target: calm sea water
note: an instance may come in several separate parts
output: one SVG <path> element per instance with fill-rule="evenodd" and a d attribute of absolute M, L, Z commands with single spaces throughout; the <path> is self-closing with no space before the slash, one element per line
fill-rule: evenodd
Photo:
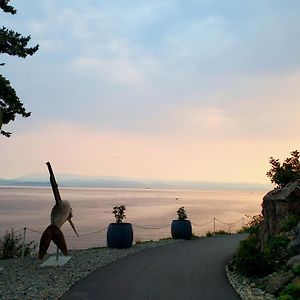
<path fill-rule="evenodd" d="M 224 229 L 234 231 L 242 226 L 242 219 L 246 215 L 254 215 L 260 213 L 262 198 L 267 191 L 216 191 L 182 190 L 116 189 L 90 188 L 60 188 L 61 198 L 70 201 L 74 214 L 73 221 L 81 237 L 76 237 L 69 224 L 65 223 L 62 227 L 69 249 L 82 249 L 91 247 L 104 246 L 106 242 L 106 229 L 109 223 L 114 222 L 112 211 L 113 206 L 122 204 L 126 205 L 126 221 L 134 224 L 134 240 L 139 241 L 162 238 L 170 236 L 170 223 L 177 218 L 176 211 L 180 206 L 184 206 L 193 225 L 193 232 L 198 235 L 204 235 L 208 230 L 212 231 L 214 225 L 213 218 L 218 219 L 215 223 L 216 230 Z M 26 239 L 39 241 L 41 234 L 50 223 L 50 212 L 55 203 L 51 188 L 32 188 L 0 187 L 0 238 L 4 235 L 6 230 L 13 228 L 17 231 L 27 226 Z M 222 223 L 235 223 L 230 225 Z"/>

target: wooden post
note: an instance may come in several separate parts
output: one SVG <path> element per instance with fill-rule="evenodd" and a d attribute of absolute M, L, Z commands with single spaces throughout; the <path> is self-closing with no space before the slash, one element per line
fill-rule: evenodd
<path fill-rule="evenodd" d="M 23 232 L 22 248 L 22 252 L 21 257 L 24 258 L 25 254 L 25 246 L 26 232 L 26 227 L 24 227 Z"/>
<path fill-rule="evenodd" d="M 213 227 L 214 225 L 213 231 L 214 236 L 215 234 L 216 228 L 216 224 L 215 223 L 216 219 L 214 216 L 213 221 L 214 221 L 213 224 L 214 222 Z"/>

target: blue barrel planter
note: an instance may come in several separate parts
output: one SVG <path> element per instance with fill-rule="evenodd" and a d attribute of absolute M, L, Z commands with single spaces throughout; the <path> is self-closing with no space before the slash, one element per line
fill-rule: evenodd
<path fill-rule="evenodd" d="M 192 236 L 192 229 L 191 222 L 188 220 L 173 220 L 171 226 L 171 230 L 172 238 L 175 239 L 185 239 L 190 240 Z"/>
<path fill-rule="evenodd" d="M 133 242 L 133 232 L 132 225 L 129 223 L 110 223 L 107 232 L 107 247 L 112 248 L 119 248 L 117 249 L 127 248 L 131 247 Z"/>

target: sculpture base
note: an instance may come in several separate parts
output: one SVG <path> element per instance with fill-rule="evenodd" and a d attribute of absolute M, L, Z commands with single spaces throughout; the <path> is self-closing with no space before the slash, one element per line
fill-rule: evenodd
<path fill-rule="evenodd" d="M 52 256 L 40 265 L 40 267 L 53 267 L 62 266 L 68 262 L 71 258 L 71 256 Z"/>

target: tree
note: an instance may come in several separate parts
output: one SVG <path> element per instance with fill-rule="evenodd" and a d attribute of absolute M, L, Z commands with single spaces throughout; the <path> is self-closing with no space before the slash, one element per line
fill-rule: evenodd
<path fill-rule="evenodd" d="M 10 122 L 15 120 L 16 115 L 20 115 L 23 117 L 29 117 L 31 113 L 26 111 L 22 103 L 18 97 L 13 87 L 11 86 L 10 81 L 0 74 L 0 134 L 10 138 L 11 133 L 6 131 L 2 130 L 2 125 L 8 124 Z M 40 45 L 36 45 L 33 47 L 29 47 L 27 46 L 31 38 L 30 36 L 24 37 L 20 33 L 10 30 L 3 26 L 0 30 L 0 54 L 5 54 L 18 57 L 25 58 L 29 55 L 33 55 L 38 49 Z M 15 8 L 9 5 L 10 0 L 0 0 L 0 9 L 5 13 L 9 13 L 13 15 L 17 12 Z M 0 66 L 4 66 L 4 63 L 0 63 Z"/>
<path fill-rule="evenodd" d="M 300 179 L 300 160 L 299 162 L 300 155 L 299 151 L 295 150 L 290 153 L 291 157 L 285 159 L 281 166 L 279 159 L 275 159 L 271 156 L 269 161 L 271 165 L 271 168 L 266 174 L 270 179 L 272 183 L 275 183 L 277 188 L 282 188 L 289 183 L 294 181 Z"/>

